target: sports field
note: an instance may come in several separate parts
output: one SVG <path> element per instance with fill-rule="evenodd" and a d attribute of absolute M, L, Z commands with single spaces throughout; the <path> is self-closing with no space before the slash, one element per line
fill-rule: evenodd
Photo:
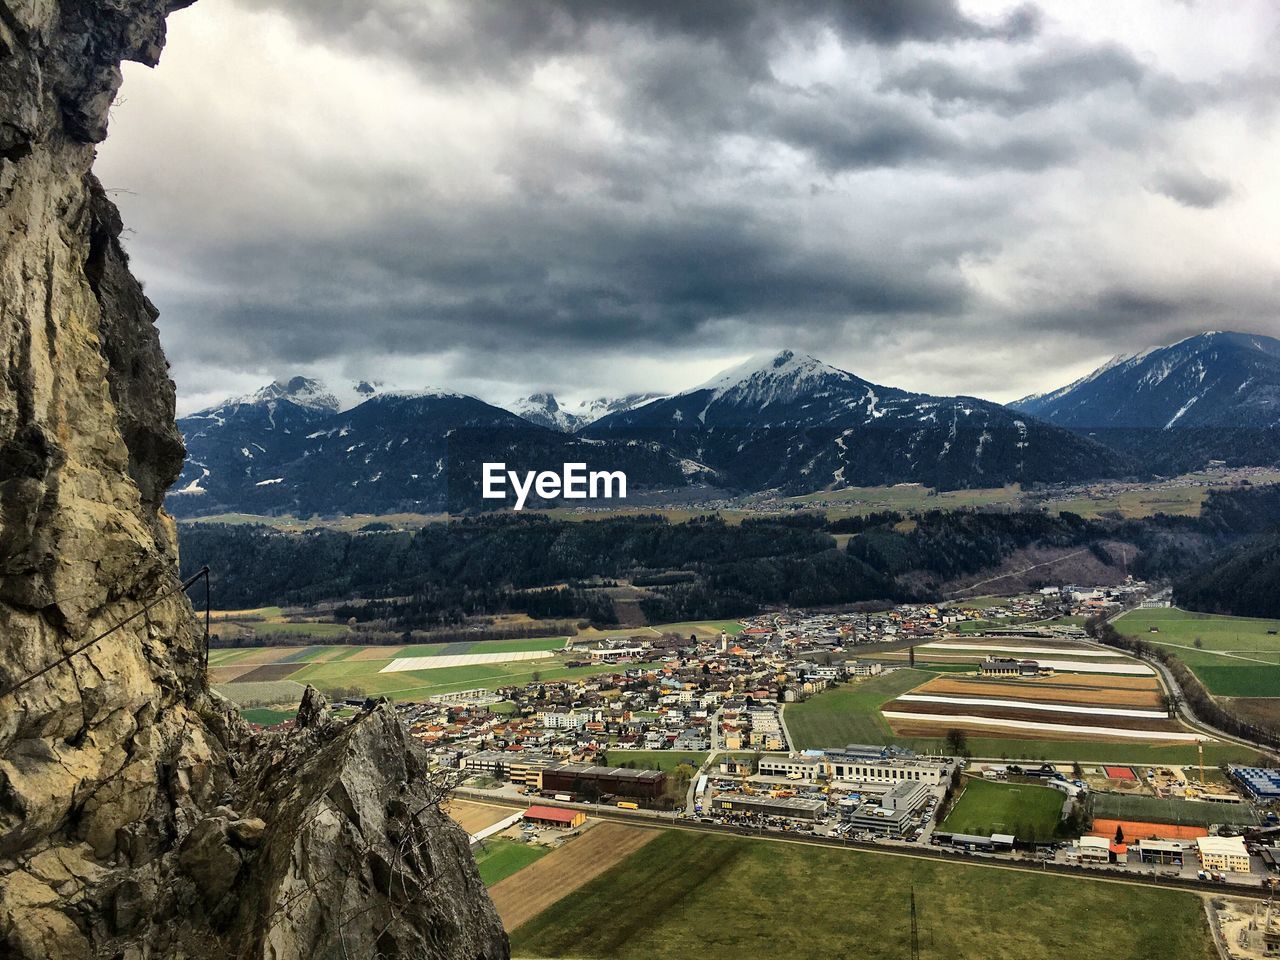
<path fill-rule="evenodd" d="M 1024 841 L 1040 841 L 1052 839 L 1056 833 L 1066 795 L 1056 789 L 1035 785 L 992 782 L 966 776 L 963 791 L 939 829 L 951 832 L 986 836 L 995 833 L 1011 834 Z"/>
<path fill-rule="evenodd" d="M 1261 821 L 1250 804 L 1230 804 L 1185 800 L 1177 798 L 1163 799 L 1151 796 L 1134 796 L 1100 792 L 1092 796 L 1093 815 L 1097 818 L 1105 818 L 1206 827 L 1222 823 L 1255 825 Z"/>
<path fill-rule="evenodd" d="M 893 960 L 910 955 L 909 893 L 915 887 L 921 957 L 1014 960 L 1060 956 L 1081 960 L 1211 960 L 1216 957 L 1198 896 L 1183 892 L 793 844 L 768 840 L 668 831 L 603 874 L 521 924 L 511 924 L 513 956 L 527 958 L 608 958 L 612 960 L 732 960 L 763 955 Z M 530 875 L 551 858 L 545 858 L 507 883 Z"/>
<path fill-rule="evenodd" d="M 1126 635 L 1163 647 L 1178 655 L 1214 695 L 1236 697 L 1280 697 L 1280 621 L 1205 614 L 1168 608 L 1131 611 L 1114 622 L 1116 629 Z"/>

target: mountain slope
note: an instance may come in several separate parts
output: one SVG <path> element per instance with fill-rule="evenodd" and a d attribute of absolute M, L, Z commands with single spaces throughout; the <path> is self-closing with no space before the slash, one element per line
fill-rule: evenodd
<path fill-rule="evenodd" d="M 1280 340 L 1258 335 L 1213 332 L 1192 337 L 1169 346 L 1154 348 L 1129 357 L 1117 357 L 1083 379 L 1058 390 L 1016 401 L 1009 407 L 1063 426 L 1078 428 L 1137 428 L 1162 430 L 1220 426 L 1265 428 L 1280 425 Z"/>
<path fill-rule="evenodd" d="M 809 357 L 786 351 L 771 357 L 751 360 L 692 390 L 603 418 L 583 431 L 586 436 L 650 441 L 665 444 L 685 457 L 717 469 L 723 480 L 743 490 L 773 489 L 798 492 L 832 487 L 917 482 L 944 489 L 1000 485 L 1011 482 L 1055 482 L 1126 473 L 1125 459 L 1087 439 L 984 400 L 965 397 L 937 397 L 879 386 Z"/>
<path fill-rule="evenodd" d="M 1021 399 L 1009 407 L 1084 433 L 1135 458 L 1147 471 L 1168 474 L 1198 470 L 1214 459 L 1235 467 L 1280 463 L 1280 340 L 1258 335 L 1216 332 L 1204 334 L 1127 357 L 1117 357 L 1083 379 L 1053 392 Z"/>
<path fill-rule="evenodd" d="M 656 444 L 600 444 L 540 426 L 476 398 L 448 392 L 381 393 L 345 411 L 321 384 L 296 378 L 287 385 L 274 384 L 246 398 L 238 398 L 178 421 L 187 445 L 187 461 L 167 503 L 176 515 L 205 515 L 223 512 L 274 513 L 345 513 L 432 512 L 500 505 L 499 501 L 480 502 L 479 487 L 484 462 L 504 462 L 515 470 L 560 470 L 563 463 L 581 462 L 593 469 L 623 470 L 635 491 L 681 487 L 714 479 L 710 471 L 687 463 Z"/>

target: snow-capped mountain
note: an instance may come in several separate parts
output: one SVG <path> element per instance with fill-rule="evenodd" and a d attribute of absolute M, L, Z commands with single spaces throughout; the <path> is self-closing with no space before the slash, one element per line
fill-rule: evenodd
<path fill-rule="evenodd" d="M 474 397 L 444 391 L 380 392 L 369 386 L 365 400 L 348 407 L 336 392 L 304 377 L 272 384 L 246 397 L 238 397 L 177 421 L 187 445 L 187 462 L 167 501 L 171 511 L 184 516 L 225 512 L 270 513 L 432 512 L 476 507 L 483 462 L 504 461 L 521 470 L 559 469 L 566 462 L 585 462 L 598 469 L 625 470 L 633 490 L 679 487 L 714 480 L 710 470 L 691 468 L 682 459 L 654 444 L 600 444 L 544 428 Z"/>
<path fill-rule="evenodd" d="M 996 486 L 1010 482 L 1051 482 L 1125 474 L 1129 467 L 1124 458 L 1092 441 L 1030 417 L 1023 417 L 997 404 L 969 397 L 937 397 L 876 385 L 809 356 L 785 351 L 772 356 L 752 359 L 691 390 L 626 411 L 609 415 L 582 431 L 586 437 L 644 440 L 665 444 L 690 460 L 710 466 L 735 486 L 745 489 L 813 490 L 852 485 L 917 482 L 939 487 Z"/>
<path fill-rule="evenodd" d="M 562 404 L 552 393 L 537 393 L 517 400 L 507 407 L 510 411 L 533 423 L 567 433 L 576 432 L 591 423 L 610 413 L 629 410 L 663 396 L 657 393 L 636 393 L 616 398 L 603 397 L 572 404 Z"/>
<path fill-rule="evenodd" d="M 1086 377 L 1051 393 L 1024 398 L 1009 405 L 1014 409 L 1072 428 L 1137 428 L 1171 430 L 1198 427 L 1273 427 L 1280 424 L 1280 340 L 1265 336 L 1225 332 L 1210 332 L 1128 356 L 1116 357 Z"/>

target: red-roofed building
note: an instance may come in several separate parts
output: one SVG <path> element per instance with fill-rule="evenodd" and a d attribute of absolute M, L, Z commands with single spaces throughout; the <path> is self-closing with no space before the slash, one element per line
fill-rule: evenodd
<path fill-rule="evenodd" d="M 585 822 L 586 814 L 580 811 L 547 806 L 535 805 L 527 809 L 523 815 L 523 819 L 529 822 L 569 829 L 579 827 Z"/>

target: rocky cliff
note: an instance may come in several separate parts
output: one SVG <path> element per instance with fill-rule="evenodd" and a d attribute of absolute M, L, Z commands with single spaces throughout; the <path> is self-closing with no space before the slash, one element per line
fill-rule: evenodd
<path fill-rule="evenodd" d="M 156 312 L 127 268 L 118 213 L 90 171 L 96 143 L 103 140 L 123 61 L 158 62 L 168 13 L 186 3 L 149 0 L 0 0 L 0 692 L 0 955 L 22 958 L 128 957 L 273 958 L 351 957 L 506 958 L 507 942 L 468 853 L 465 835 L 442 814 L 425 758 L 386 705 L 347 721 L 332 719 L 318 694 L 309 692 L 298 730 L 288 735 L 254 735 L 204 683 L 202 632 L 175 580 L 176 539 L 161 498 L 182 467 L 183 447 L 174 424 L 174 393 L 155 328 Z M 121 622 L 108 636 L 14 691 L 12 686 Z"/>

